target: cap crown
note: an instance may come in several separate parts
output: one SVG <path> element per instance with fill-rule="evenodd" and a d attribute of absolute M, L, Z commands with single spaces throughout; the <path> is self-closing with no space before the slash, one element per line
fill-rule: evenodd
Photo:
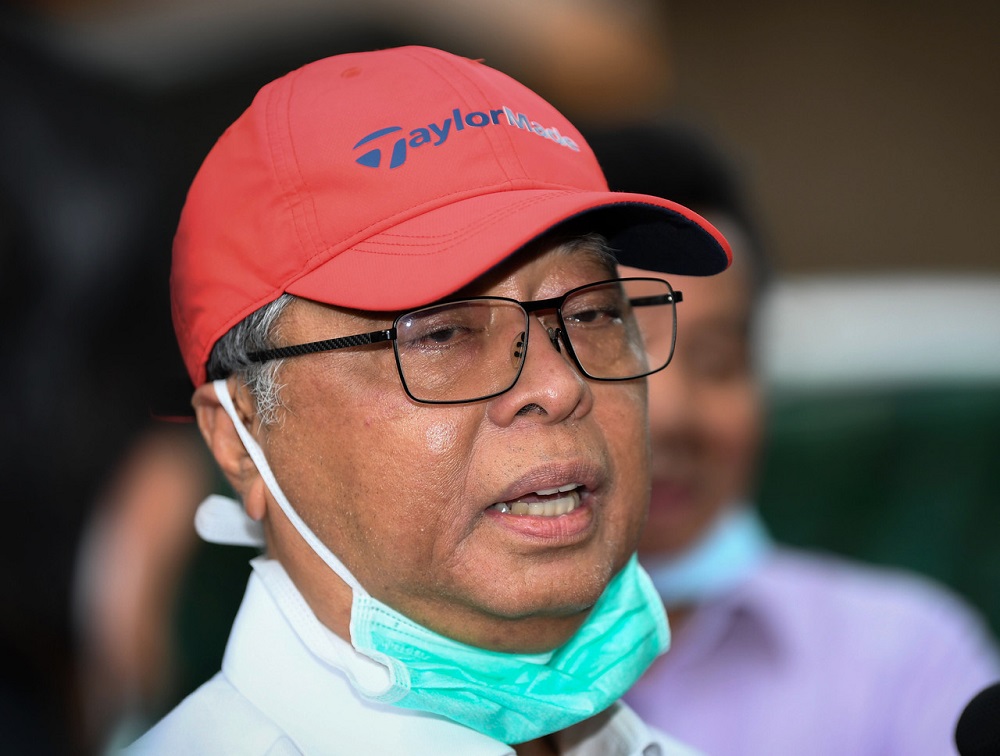
<path fill-rule="evenodd" d="M 216 340 L 237 322 L 285 292 L 349 308 L 388 311 L 425 304 L 460 288 L 548 227 L 596 202 L 587 193 L 607 193 L 607 185 L 593 154 L 578 131 L 549 103 L 511 78 L 483 64 L 429 48 L 411 47 L 342 55 L 313 62 L 265 86 L 242 115 L 216 142 L 191 185 L 175 239 L 171 286 L 175 327 L 188 370 L 197 385 L 205 380 L 204 365 Z"/>

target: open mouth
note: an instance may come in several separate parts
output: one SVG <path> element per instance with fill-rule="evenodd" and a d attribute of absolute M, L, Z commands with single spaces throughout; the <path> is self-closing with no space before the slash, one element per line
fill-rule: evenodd
<path fill-rule="evenodd" d="M 551 517 L 562 515 L 574 511 L 580 504 L 580 495 L 583 488 L 580 484 L 570 484 L 556 488 L 541 490 L 520 497 L 516 500 L 495 503 L 487 509 L 495 510 L 503 514 L 524 515 Z"/>

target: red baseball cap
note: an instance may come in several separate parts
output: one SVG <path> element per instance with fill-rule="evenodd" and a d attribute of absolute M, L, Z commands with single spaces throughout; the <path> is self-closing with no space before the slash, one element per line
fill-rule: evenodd
<path fill-rule="evenodd" d="M 621 264 L 668 273 L 705 276 L 726 269 L 732 257 L 729 245 L 717 230 L 691 210 L 661 198 L 609 191 L 596 159 L 578 131 L 554 107 L 515 80 L 481 63 L 423 46 L 334 56 L 306 65 L 264 86 L 244 113 L 221 136 L 204 161 L 189 191 L 174 242 L 171 290 L 174 323 L 185 365 L 196 386 L 206 381 L 205 364 L 216 341 L 244 317 L 286 293 L 336 306 L 371 311 L 394 311 L 425 305 L 455 292 L 540 235 L 567 220 L 588 214 L 594 228 L 609 238 Z"/>

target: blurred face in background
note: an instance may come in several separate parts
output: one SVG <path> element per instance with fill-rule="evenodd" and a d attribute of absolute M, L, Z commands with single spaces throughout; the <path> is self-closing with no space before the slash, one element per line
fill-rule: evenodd
<path fill-rule="evenodd" d="M 762 431 L 762 401 L 752 361 L 750 341 L 751 290 L 749 264 L 740 254 L 745 245 L 739 230 L 725 219 L 710 217 L 733 245 L 734 263 L 730 269 L 715 277 L 672 277 L 669 282 L 684 295 L 677 309 L 678 329 L 675 355 L 666 369 L 648 377 L 652 457 L 652 490 L 649 516 L 640 545 L 640 553 L 675 556 L 692 547 L 724 509 L 751 491 Z"/>

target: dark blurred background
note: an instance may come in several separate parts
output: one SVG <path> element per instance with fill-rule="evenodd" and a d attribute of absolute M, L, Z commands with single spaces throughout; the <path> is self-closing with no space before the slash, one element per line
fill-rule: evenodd
<path fill-rule="evenodd" d="M 167 291 L 170 241 L 187 185 L 211 144 L 265 82 L 316 57 L 347 51 L 421 42 L 482 59 L 532 86 L 576 120 L 595 124 L 663 116 L 694 125 L 720 142 L 742 173 L 778 273 L 763 331 L 772 425 L 760 494 L 761 508 L 778 537 L 882 563 L 910 567 L 939 578 L 973 601 L 1000 632 L 1000 514 L 997 503 L 1000 412 L 1000 89 L 996 85 L 1000 4 L 986 0 L 893 3 L 847 0 L 828 7 L 786 2 L 611 0 L 367 1 L 311 0 L 10 0 L 0 8 L 0 269 L 7 404 L 2 443 L 9 534 L 0 597 L 0 736 L 20 753 L 93 752 L 143 726 L 214 671 L 247 575 L 247 552 L 196 544 L 190 518 L 202 492 L 220 487 L 191 428 L 157 419 L 182 412 L 189 391 L 171 335 Z"/>

